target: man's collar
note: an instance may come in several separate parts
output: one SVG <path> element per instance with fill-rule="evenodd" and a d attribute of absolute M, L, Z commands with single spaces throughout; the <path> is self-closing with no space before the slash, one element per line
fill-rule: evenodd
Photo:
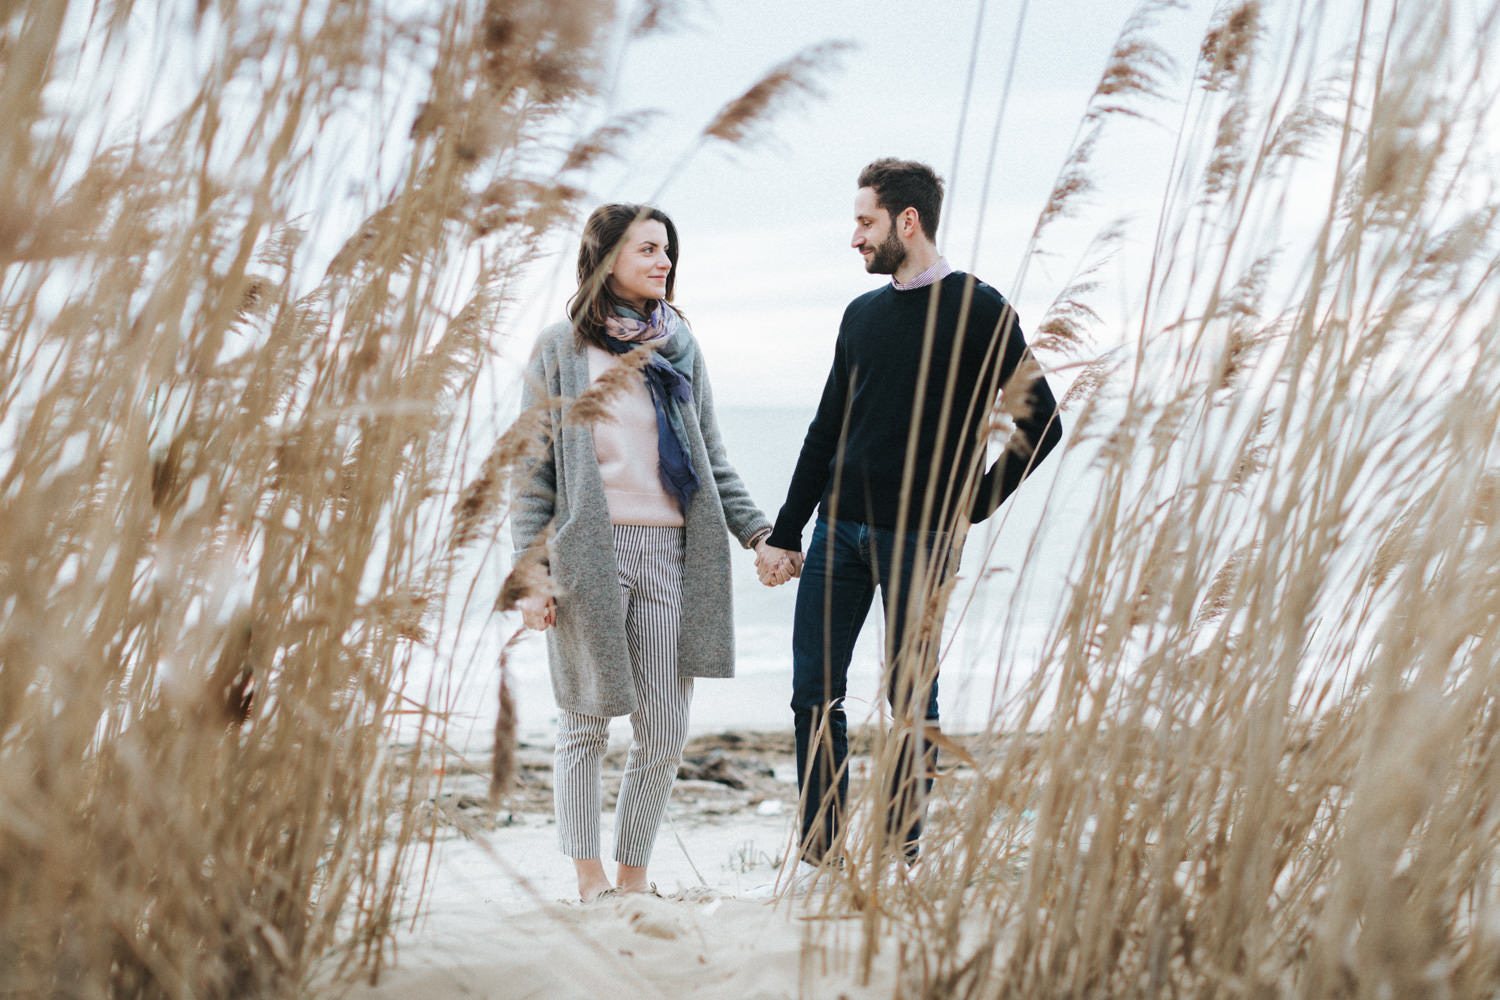
<path fill-rule="evenodd" d="M 953 272 L 953 268 L 948 263 L 945 258 L 940 255 L 934 263 L 928 268 L 908 282 L 902 283 L 892 278 L 892 286 L 895 290 L 902 291 L 914 290 L 929 286 L 941 280 Z"/>

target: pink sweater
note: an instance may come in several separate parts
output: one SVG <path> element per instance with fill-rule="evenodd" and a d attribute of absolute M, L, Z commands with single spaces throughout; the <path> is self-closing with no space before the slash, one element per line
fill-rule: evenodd
<path fill-rule="evenodd" d="M 643 378 L 629 379 L 629 388 L 615 396 L 612 402 L 610 419 L 598 421 L 592 427 L 594 446 L 612 524 L 663 526 L 683 526 L 682 511 L 660 482 L 656 414 Z M 595 380 L 620 363 L 617 356 L 593 346 L 587 348 L 590 379 Z"/>

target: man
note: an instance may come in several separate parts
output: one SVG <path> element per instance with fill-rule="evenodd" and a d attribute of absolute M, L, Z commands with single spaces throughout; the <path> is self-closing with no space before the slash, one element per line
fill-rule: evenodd
<path fill-rule="evenodd" d="M 938 728 L 936 640 L 941 587 L 954 573 L 961 523 L 988 518 L 1062 436 L 1053 393 L 1030 361 L 1014 312 L 997 290 L 949 266 L 935 246 L 943 181 L 925 164 L 880 158 L 859 174 L 852 245 L 863 256 L 867 272 L 892 275 L 890 284 L 856 298 L 845 310 L 825 387 L 768 544 L 775 548 L 762 581 L 775 584 L 800 573 L 794 620 L 794 709 L 799 780 L 801 833 L 797 886 L 805 887 L 837 843 L 847 791 L 845 689 L 852 651 L 876 589 L 881 593 L 886 622 L 885 671 L 899 751 L 888 777 L 887 843 L 914 863 L 937 750 L 927 737 Z M 984 471 L 985 445 L 1001 388 L 1015 428 L 1000 460 Z M 816 505 L 818 517 L 804 563 L 800 535 Z"/>

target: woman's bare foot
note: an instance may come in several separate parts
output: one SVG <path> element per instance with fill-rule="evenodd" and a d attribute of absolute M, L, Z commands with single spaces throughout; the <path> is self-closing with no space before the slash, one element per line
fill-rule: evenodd
<path fill-rule="evenodd" d="M 647 870 L 645 866 L 633 866 L 619 863 L 617 870 L 617 884 L 621 893 L 641 893 L 650 894 L 655 892 L 655 886 L 647 880 Z"/>
<path fill-rule="evenodd" d="M 580 900 L 586 903 L 594 901 L 613 890 L 602 865 L 598 857 L 588 859 L 574 859 L 575 869 L 577 875 Z"/>

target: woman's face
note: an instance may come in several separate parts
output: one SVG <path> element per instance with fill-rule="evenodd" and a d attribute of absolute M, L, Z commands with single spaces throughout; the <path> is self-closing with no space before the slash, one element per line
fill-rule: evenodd
<path fill-rule="evenodd" d="M 668 238 L 666 226 L 656 219 L 640 219 L 630 224 L 607 281 L 608 287 L 614 294 L 638 307 L 644 314 L 646 305 L 665 296 L 667 279 L 673 265 L 667 254 Z"/>

